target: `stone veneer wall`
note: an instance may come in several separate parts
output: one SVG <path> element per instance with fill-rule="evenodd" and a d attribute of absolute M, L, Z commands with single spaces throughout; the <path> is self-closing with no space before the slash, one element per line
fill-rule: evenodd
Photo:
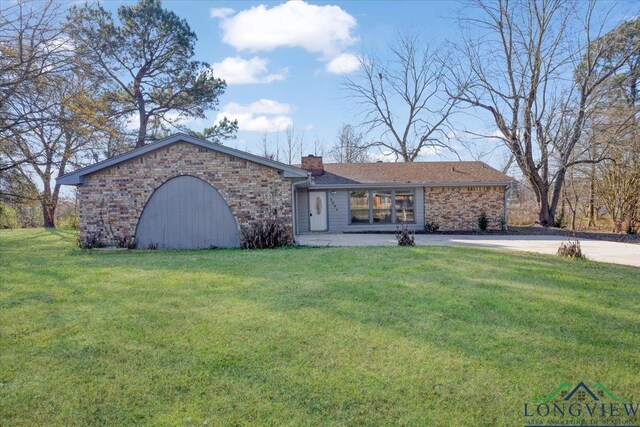
<path fill-rule="evenodd" d="M 491 186 L 483 187 L 478 186 L 474 187 L 424 187 L 425 221 L 435 222 L 440 226 L 440 230 L 478 230 L 478 218 L 484 209 L 489 219 L 489 229 L 501 229 L 501 220 L 505 217 L 504 206 L 504 197 L 505 187 Z"/>
<path fill-rule="evenodd" d="M 134 236 L 139 218 L 152 193 L 166 181 L 179 175 L 191 175 L 202 179 L 216 188 L 229 205 L 240 228 L 250 224 L 269 209 L 275 208 L 291 224 L 291 183 L 285 179 L 280 171 L 239 158 L 184 142 L 178 142 L 85 177 L 85 183 L 79 187 L 81 232 L 83 236 L 93 235 L 108 241 L 125 236 Z"/>

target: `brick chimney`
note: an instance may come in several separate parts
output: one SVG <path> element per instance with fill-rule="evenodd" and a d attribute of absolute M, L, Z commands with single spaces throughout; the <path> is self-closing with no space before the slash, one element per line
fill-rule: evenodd
<path fill-rule="evenodd" d="M 312 176 L 321 176 L 324 172 L 323 161 L 322 156 L 316 156 L 312 154 L 307 155 L 309 156 L 304 156 L 301 160 L 301 168 L 307 171 L 311 172 Z"/>

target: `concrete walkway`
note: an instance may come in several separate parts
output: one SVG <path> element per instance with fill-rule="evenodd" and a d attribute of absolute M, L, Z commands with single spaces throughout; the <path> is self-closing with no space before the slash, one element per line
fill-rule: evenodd
<path fill-rule="evenodd" d="M 564 237 L 558 236 L 532 235 L 527 236 L 505 235 L 446 235 L 442 234 L 430 235 L 415 235 L 416 245 L 421 246 L 431 245 L 444 246 L 458 245 L 494 249 L 511 250 L 549 254 L 555 254 L 562 241 L 568 240 Z M 588 259 L 597 261 L 640 267 L 640 245 L 596 240 L 580 239 L 581 248 Z M 301 245 L 312 246 L 396 246 L 397 242 L 393 234 L 308 234 L 297 236 L 297 239 Z"/>

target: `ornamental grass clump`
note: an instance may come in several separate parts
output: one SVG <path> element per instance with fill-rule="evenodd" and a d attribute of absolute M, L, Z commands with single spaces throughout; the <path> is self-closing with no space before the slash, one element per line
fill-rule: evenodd
<path fill-rule="evenodd" d="M 425 232 L 428 233 L 432 234 L 437 232 L 439 229 L 439 224 L 435 222 L 430 221 L 426 221 L 425 224 Z"/>
<path fill-rule="evenodd" d="M 99 236 L 93 234 L 89 234 L 85 236 L 78 236 L 77 243 L 78 248 L 83 249 L 87 249 L 102 248 L 104 245 Z"/>
<path fill-rule="evenodd" d="M 415 233 L 411 232 L 406 224 L 404 224 L 396 230 L 396 237 L 399 246 L 415 246 Z"/>
<path fill-rule="evenodd" d="M 270 214 L 259 219 L 249 226 L 242 229 L 242 248 L 247 249 L 264 249 L 290 246 L 294 244 L 291 228 L 283 218 L 279 216 L 277 210 L 274 209 Z"/>
<path fill-rule="evenodd" d="M 122 236 L 116 238 L 116 247 L 119 248 L 130 250 L 137 249 L 137 242 L 134 236 Z"/>
<path fill-rule="evenodd" d="M 585 257 L 581 249 L 580 242 L 577 240 L 573 241 L 562 242 L 557 252 L 557 255 L 576 259 L 584 259 Z"/>

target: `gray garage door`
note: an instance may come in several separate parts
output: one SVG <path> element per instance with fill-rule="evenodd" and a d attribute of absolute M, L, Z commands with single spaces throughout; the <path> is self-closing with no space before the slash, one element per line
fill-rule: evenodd
<path fill-rule="evenodd" d="M 153 193 L 142 213 L 136 231 L 136 238 L 140 248 L 147 248 L 150 243 L 158 244 L 161 249 L 190 249 L 216 247 L 237 247 L 241 243 L 235 219 L 228 205 L 216 189 L 206 182 L 198 178 L 190 176 L 180 176 L 167 181 Z"/>

